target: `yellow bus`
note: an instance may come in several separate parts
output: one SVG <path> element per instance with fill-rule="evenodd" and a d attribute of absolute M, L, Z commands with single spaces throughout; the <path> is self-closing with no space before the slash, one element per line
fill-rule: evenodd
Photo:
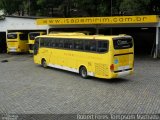
<path fill-rule="evenodd" d="M 133 40 L 131 36 L 127 35 L 117 35 L 113 36 L 97 35 L 85 35 L 81 33 L 59 33 L 61 34 L 56 33 L 58 34 L 53 34 L 36 37 L 34 47 L 34 63 L 39 64 L 40 64 L 44 67 L 48 67 L 47 66 L 65 70 L 73 72 L 78 73 L 84 78 L 91 76 L 99 78 L 107 78 L 105 79 L 118 78 L 124 76 L 129 75 L 133 73 L 134 65 L 134 49 Z"/>
<path fill-rule="evenodd" d="M 28 34 L 21 32 L 11 32 L 13 33 L 8 33 L 7 36 L 7 53 L 12 52 L 18 52 L 16 53 L 23 52 L 28 52 L 28 43 L 27 45 L 28 41 Z"/>
<path fill-rule="evenodd" d="M 36 36 L 45 35 L 47 33 L 45 32 L 30 32 L 28 35 L 28 39 L 29 49 L 29 53 L 33 53 L 33 49 L 34 41 Z"/>

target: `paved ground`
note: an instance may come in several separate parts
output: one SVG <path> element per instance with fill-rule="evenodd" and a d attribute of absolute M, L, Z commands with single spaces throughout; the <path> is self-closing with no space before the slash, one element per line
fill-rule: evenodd
<path fill-rule="evenodd" d="M 121 79 L 107 80 L 92 78 L 87 80 L 83 79 L 76 74 L 60 70 L 49 68 L 50 69 L 45 69 L 38 65 L 35 65 L 31 56 L 29 55 L 12 55 L 0 54 L 0 61 L 7 59 L 9 62 L 0 62 L 0 113 L 40 113 L 38 114 L 45 113 L 95 113 L 99 114 L 104 113 L 139 113 L 137 114 L 146 113 L 160 113 L 160 60 L 156 60 L 146 57 L 136 58 L 135 65 L 135 71 L 134 75 L 126 77 Z"/>

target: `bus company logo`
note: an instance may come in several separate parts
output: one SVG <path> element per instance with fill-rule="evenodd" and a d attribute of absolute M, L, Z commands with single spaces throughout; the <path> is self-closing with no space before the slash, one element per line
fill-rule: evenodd
<path fill-rule="evenodd" d="M 117 43 L 119 45 L 123 45 L 128 44 L 127 41 L 118 40 Z"/>
<path fill-rule="evenodd" d="M 70 18 L 53 18 L 41 19 L 37 19 L 37 25 L 56 25 L 69 24 L 67 25 L 72 24 L 118 24 L 135 23 L 157 23 L 159 21 L 159 17 L 155 15 L 150 15 L 146 16 L 146 15 L 144 16 L 120 16 L 116 17 L 118 16 L 108 17 L 86 17 Z"/>

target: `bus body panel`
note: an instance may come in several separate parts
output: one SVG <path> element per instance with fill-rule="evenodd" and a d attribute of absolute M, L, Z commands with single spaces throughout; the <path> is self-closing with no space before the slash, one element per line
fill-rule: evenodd
<path fill-rule="evenodd" d="M 24 41 L 20 40 L 19 39 L 20 47 L 20 51 L 23 52 L 28 52 L 29 48 L 27 42 L 28 44 L 28 40 L 22 40 Z"/>
<path fill-rule="evenodd" d="M 27 46 L 28 39 L 22 40 L 20 39 L 20 35 L 24 35 L 22 34 L 24 33 L 18 32 L 14 33 L 8 33 L 7 38 L 7 50 L 8 54 L 10 52 L 28 52 L 28 44 Z M 13 35 L 16 35 L 16 38 L 12 39 L 11 37 L 8 37 Z"/>
<path fill-rule="evenodd" d="M 81 66 L 85 66 L 87 70 L 88 74 L 88 76 L 93 76 L 99 78 L 103 78 L 108 79 L 115 78 L 128 75 L 132 73 L 133 72 L 133 68 L 134 56 L 133 45 L 131 48 L 127 49 L 114 49 L 112 41 L 112 38 L 114 38 L 114 36 L 108 37 L 107 39 L 104 37 L 106 36 L 102 37 L 99 39 L 104 39 L 109 40 L 109 48 L 108 52 L 104 53 L 91 52 L 83 51 L 70 50 L 66 49 L 52 48 L 40 47 L 38 53 L 39 54 L 34 55 L 34 62 L 38 64 L 41 64 L 43 57 L 46 61 L 48 66 L 61 69 L 78 73 Z M 75 38 L 75 39 L 79 38 L 79 36 L 75 37 L 76 36 L 68 36 L 66 37 L 62 36 L 58 36 L 58 37 L 63 38 Z M 55 36 L 44 36 L 45 39 L 45 37 L 52 38 L 53 38 L 54 40 Z M 86 37 L 84 36 L 80 36 L 81 38 Z M 39 38 L 43 38 L 44 37 L 39 37 Z M 115 37 L 120 37 L 118 36 L 117 36 Z M 89 37 L 87 38 L 86 36 L 87 40 Z M 57 39 L 57 35 L 56 38 Z"/>
<path fill-rule="evenodd" d="M 85 66 L 87 69 L 91 77 L 92 76 L 106 78 L 106 76 L 109 76 L 109 69 L 108 64 L 110 60 L 108 59 L 107 61 L 107 56 L 105 60 L 104 57 L 103 59 L 102 55 L 98 55 L 94 53 L 90 53 L 74 51 L 64 50 L 54 49 L 50 55 L 50 58 L 46 57 L 47 61 L 46 59 L 47 62 L 49 58 L 51 60 L 48 62 L 49 66 L 58 68 L 58 66 L 63 68 L 60 69 L 64 69 L 66 68 L 67 70 L 79 73 L 79 69 L 81 66 Z M 87 57 L 82 57 L 85 56 Z"/>
<path fill-rule="evenodd" d="M 16 52 L 16 51 L 18 47 L 19 46 L 18 41 L 17 39 L 12 39 L 14 40 L 7 40 L 7 52 Z"/>
<path fill-rule="evenodd" d="M 130 68 L 134 67 L 132 66 L 133 64 L 134 54 L 133 56 L 133 51 L 127 50 L 124 51 L 126 52 L 117 52 L 116 50 L 114 57 L 114 63 L 116 68 L 119 66 L 128 66 L 126 65 L 130 66 Z"/>
<path fill-rule="evenodd" d="M 39 51 L 38 55 L 35 55 L 34 58 L 34 62 L 38 64 L 41 64 L 42 59 L 45 58 L 46 61 L 49 66 L 53 67 L 70 71 L 74 72 L 79 73 L 79 69 L 81 66 L 85 66 L 87 69 L 90 76 L 98 77 L 101 78 L 105 78 L 110 76 L 109 71 L 109 63 L 110 59 L 107 59 L 107 55 L 106 54 L 106 59 L 103 58 L 101 54 L 98 55 L 94 53 L 88 53 L 90 54 L 89 56 L 87 52 L 82 52 L 66 50 L 61 50 L 57 49 L 49 50 L 51 48 L 44 49 L 46 48 L 41 48 Z M 88 56 L 84 58 L 83 56 Z M 50 51 L 52 52 L 47 52 Z"/>
<path fill-rule="evenodd" d="M 46 34 L 46 32 L 30 32 L 28 35 L 28 41 L 29 49 L 29 53 L 33 53 L 33 46 L 35 41 L 35 37 L 38 36 Z"/>
<path fill-rule="evenodd" d="M 113 62 L 112 60 L 114 67 L 114 71 L 113 76 L 117 77 L 121 77 L 132 74 L 133 73 L 134 61 L 134 53 L 133 44 L 133 40 L 130 36 L 129 38 L 125 37 L 127 38 L 122 38 L 123 42 L 127 39 L 130 39 L 130 43 L 124 43 L 124 46 L 120 44 L 119 43 L 119 48 L 114 47 L 114 44 L 112 45 L 113 47 L 112 49 L 113 53 Z"/>

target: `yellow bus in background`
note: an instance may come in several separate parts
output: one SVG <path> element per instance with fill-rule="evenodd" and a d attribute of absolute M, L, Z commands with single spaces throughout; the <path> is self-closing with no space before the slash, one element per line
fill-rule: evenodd
<path fill-rule="evenodd" d="M 18 52 L 16 53 L 23 52 L 28 52 L 28 43 L 27 45 L 28 41 L 28 34 L 27 33 L 19 32 L 11 32 L 13 33 L 8 33 L 7 36 L 7 53 L 12 52 Z"/>
<path fill-rule="evenodd" d="M 132 74 L 134 67 L 134 49 L 133 40 L 131 36 L 127 35 L 117 35 L 113 36 L 97 35 L 86 35 L 82 33 L 56 33 L 58 34 L 53 34 L 36 37 L 34 47 L 34 61 L 36 64 L 40 64 L 44 67 L 48 67 L 47 66 L 65 70 L 70 71 L 81 74 L 81 77 L 86 78 L 89 76 L 93 76 L 93 77 L 110 79 L 113 78 L 117 78 L 128 75 Z"/>
<path fill-rule="evenodd" d="M 29 53 L 33 53 L 33 49 L 34 41 L 36 36 L 45 35 L 47 33 L 45 32 L 30 32 L 28 35 L 28 39 L 29 49 Z"/>

